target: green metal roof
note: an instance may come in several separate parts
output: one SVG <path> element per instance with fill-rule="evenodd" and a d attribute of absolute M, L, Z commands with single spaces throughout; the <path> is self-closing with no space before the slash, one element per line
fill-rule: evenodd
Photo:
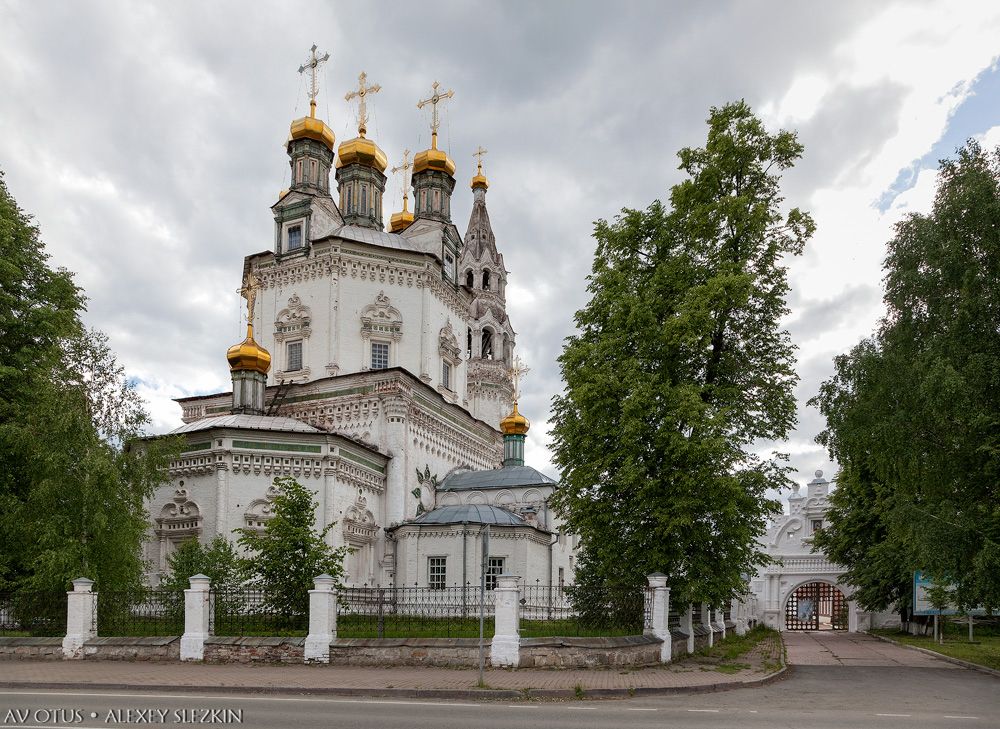
<path fill-rule="evenodd" d="M 436 524 L 459 524 L 463 523 L 499 525 L 506 526 L 527 526 L 526 522 L 520 517 L 509 511 L 495 506 L 480 504 L 463 504 L 443 506 L 424 513 L 409 523 L 421 525 Z"/>
<path fill-rule="evenodd" d="M 557 482 L 533 468 L 528 466 L 509 466 L 498 469 L 479 471 L 469 471 L 451 474 L 444 479 L 437 487 L 437 491 L 458 491 L 495 489 L 530 486 L 558 486 Z"/>

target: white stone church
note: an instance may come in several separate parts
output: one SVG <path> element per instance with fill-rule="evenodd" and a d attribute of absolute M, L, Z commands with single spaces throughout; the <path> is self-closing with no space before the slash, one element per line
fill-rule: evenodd
<path fill-rule="evenodd" d="M 164 573 L 171 550 L 191 536 L 205 542 L 243 527 L 262 529 L 270 515 L 274 477 L 289 474 L 314 491 L 318 503 L 317 530 L 335 521 L 330 542 L 353 547 L 348 562 L 349 584 L 450 586 L 479 581 L 480 531 L 491 527 L 490 576 L 508 571 L 542 584 L 572 583 L 572 547 L 546 503 L 557 484 L 522 461 L 528 422 L 515 407 L 515 332 L 506 313 L 507 272 L 488 217 L 482 159 L 472 180 L 473 210 L 464 237 L 450 218 L 456 163 L 437 147 L 438 104 L 452 95 L 435 89 L 423 104 L 432 105 L 431 146 L 393 171 L 412 172 L 413 213 L 404 192 L 401 208 L 384 228 L 385 154 L 366 134 L 366 100 L 380 88 L 359 77 L 358 136 L 336 146 L 333 130 L 316 116 L 315 68 L 323 61 L 314 50 L 306 69 L 312 73 L 309 116 L 292 121 L 287 144 L 292 183 L 273 205 L 274 233 L 244 259 L 241 272 L 248 313 L 246 340 L 228 350 L 234 391 L 180 399 L 185 424 L 173 431 L 185 439 L 184 453 L 170 465 L 169 483 L 158 489 L 149 505 L 155 538 L 146 546 L 154 583 Z"/>

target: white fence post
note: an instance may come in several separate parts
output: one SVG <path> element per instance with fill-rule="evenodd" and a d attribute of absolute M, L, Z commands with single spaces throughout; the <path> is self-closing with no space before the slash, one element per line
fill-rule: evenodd
<path fill-rule="evenodd" d="M 687 646 L 686 644 L 687 653 L 690 654 L 694 652 L 695 638 L 693 626 L 693 604 L 689 603 L 681 620 L 681 630 L 686 633 L 687 637 Z"/>
<path fill-rule="evenodd" d="M 732 602 L 732 608 L 735 625 L 735 633 L 739 636 L 745 635 L 748 629 L 747 621 L 748 605 L 742 598 L 734 598 Z"/>
<path fill-rule="evenodd" d="M 335 582 L 333 577 L 325 573 L 316 577 L 314 581 L 315 589 L 309 591 L 310 600 L 309 611 L 309 631 L 304 648 L 304 662 L 330 663 L 330 645 L 337 637 L 337 591 L 334 586 Z"/>
<path fill-rule="evenodd" d="M 96 622 L 96 608 L 97 594 L 91 591 L 95 581 L 85 578 L 79 578 L 72 581 L 73 591 L 67 593 L 67 619 L 66 634 L 63 640 L 63 653 L 65 658 L 74 659 L 83 658 L 83 647 L 85 642 L 97 635 Z"/>
<path fill-rule="evenodd" d="M 495 630 L 491 646 L 491 665 L 495 667 L 517 667 L 519 663 L 519 652 L 520 640 L 519 629 L 520 607 L 520 576 L 503 574 L 496 577 L 497 582 L 494 590 L 495 600 Z"/>
<path fill-rule="evenodd" d="M 714 627 L 711 620 L 711 609 L 706 603 L 702 602 L 700 605 L 700 622 L 703 628 L 708 629 L 708 647 L 712 647 L 714 644 Z"/>
<path fill-rule="evenodd" d="M 670 588 L 666 586 L 667 576 L 658 572 L 647 576 L 648 583 L 653 592 L 651 624 L 649 633 L 662 641 L 660 660 L 664 663 L 669 663 L 672 658 L 672 638 L 669 625 Z"/>
<path fill-rule="evenodd" d="M 190 577 L 190 589 L 185 589 L 185 631 L 181 638 L 180 651 L 180 660 L 185 661 L 204 661 L 204 649 L 205 639 L 211 635 L 210 628 L 210 578 L 202 574 Z"/>

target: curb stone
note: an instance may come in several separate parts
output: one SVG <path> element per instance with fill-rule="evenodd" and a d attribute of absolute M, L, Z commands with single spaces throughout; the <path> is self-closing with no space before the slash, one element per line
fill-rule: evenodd
<path fill-rule="evenodd" d="M 965 668 L 978 671 L 995 677 L 1000 678 L 1000 671 L 978 664 L 953 657 L 928 649 L 899 642 L 887 637 L 865 631 L 867 634 L 881 641 L 923 653 L 930 656 L 961 666 Z"/>
<path fill-rule="evenodd" d="M 69 689 L 155 691 L 167 693 L 183 693 L 260 694 L 264 695 L 285 694 L 395 698 L 506 700 L 561 699 L 578 699 L 576 689 L 442 689 L 327 687 L 221 686 L 191 686 L 167 684 L 85 683 L 59 682 L 7 682 L 0 682 L 0 689 Z M 709 684 L 700 686 L 609 688 L 584 689 L 584 699 L 617 698 L 679 694 L 707 693 L 765 686 L 785 678 L 792 673 L 792 667 L 787 665 L 770 675 L 749 681 Z"/>

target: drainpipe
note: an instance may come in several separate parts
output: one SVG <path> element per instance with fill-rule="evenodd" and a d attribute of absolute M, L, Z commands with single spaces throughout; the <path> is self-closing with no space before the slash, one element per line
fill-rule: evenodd
<path fill-rule="evenodd" d="M 551 540 L 548 546 L 548 569 L 549 575 L 548 584 L 550 588 L 553 586 L 553 546 L 558 542 L 558 534 L 556 533 L 551 534 Z"/>
<path fill-rule="evenodd" d="M 467 529 L 468 521 L 462 522 L 463 530 L 463 560 L 462 583 L 463 591 L 467 583 L 467 542 L 466 538 L 467 534 Z"/>

